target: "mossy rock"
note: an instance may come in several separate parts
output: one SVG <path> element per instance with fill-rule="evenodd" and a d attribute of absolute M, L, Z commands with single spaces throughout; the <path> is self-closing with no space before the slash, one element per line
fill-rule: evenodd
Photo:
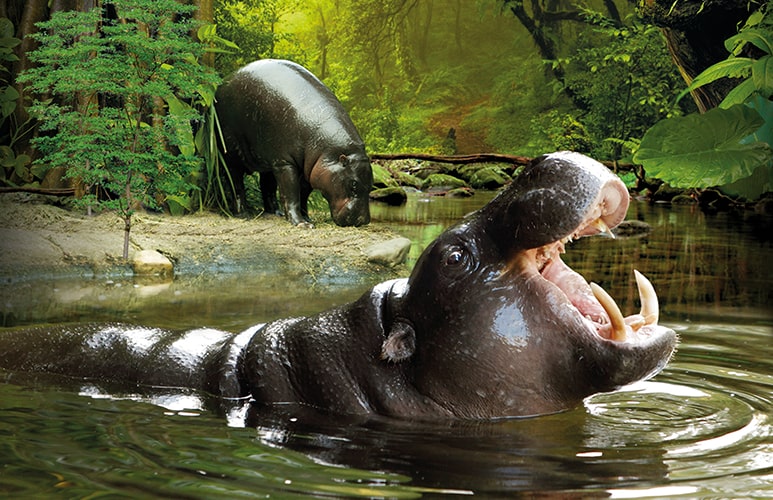
<path fill-rule="evenodd" d="M 397 181 L 393 177 L 391 173 L 387 169 L 380 165 L 376 163 L 371 164 L 373 175 L 373 188 L 397 187 L 398 185 Z"/>
<path fill-rule="evenodd" d="M 383 202 L 392 206 L 399 206 L 403 204 L 407 201 L 407 192 L 401 187 L 394 186 L 390 187 L 376 189 L 370 192 L 370 198 L 375 201 Z"/>
<path fill-rule="evenodd" d="M 447 170 L 443 165 L 436 163 L 427 162 L 423 162 L 415 171 L 414 175 L 420 179 L 425 180 L 432 175 L 440 174 L 446 172 Z"/>
<path fill-rule="evenodd" d="M 463 198 L 470 197 L 474 195 L 474 190 L 469 187 L 459 187 L 461 188 L 456 188 L 448 191 L 446 194 L 447 197 L 456 198 Z"/>
<path fill-rule="evenodd" d="M 463 180 L 446 174 L 432 174 L 423 181 L 422 190 L 437 189 L 445 189 L 449 190 L 464 187 L 468 187 L 467 183 Z"/>
<path fill-rule="evenodd" d="M 471 180 L 476 173 L 481 170 L 488 167 L 489 165 L 478 163 L 472 163 L 474 164 L 463 165 L 459 167 L 456 172 L 458 176 L 466 181 L 466 182 L 471 183 Z"/>
<path fill-rule="evenodd" d="M 423 183 L 422 179 L 410 174 L 403 172 L 397 172 L 395 175 L 398 184 L 404 186 L 408 186 L 412 187 L 416 189 L 421 189 Z"/>
<path fill-rule="evenodd" d="M 489 166 L 478 170 L 472 175 L 469 181 L 470 185 L 475 189 L 496 190 L 510 182 L 510 177 L 500 168 Z"/>

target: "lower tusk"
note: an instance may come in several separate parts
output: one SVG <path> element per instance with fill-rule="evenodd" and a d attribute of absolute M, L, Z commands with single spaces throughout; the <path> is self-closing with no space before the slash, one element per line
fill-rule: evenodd
<path fill-rule="evenodd" d="M 646 325 L 657 324 L 659 318 L 659 308 L 658 299 L 654 288 L 650 282 L 646 277 L 636 270 L 634 272 L 641 303 L 641 311 L 640 313 L 644 318 Z"/>
<path fill-rule="evenodd" d="M 626 341 L 626 328 L 624 319 L 620 310 L 612 297 L 599 285 L 591 282 L 590 287 L 595 297 L 603 307 L 609 317 L 612 329 L 612 333 L 611 340 L 622 341 Z"/>

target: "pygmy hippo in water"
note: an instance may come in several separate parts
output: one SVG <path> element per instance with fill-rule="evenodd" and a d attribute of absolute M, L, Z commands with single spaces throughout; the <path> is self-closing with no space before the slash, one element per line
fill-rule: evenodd
<path fill-rule="evenodd" d="M 10 370 L 49 371 L 137 385 L 194 388 L 225 398 L 252 398 L 253 406 L 296 405 L 338 414 L 387 416 L 424 419 L 484 419 L 545 414 L 571 408 L 592 394 L 611 390 L 658 373 L 670 359 L 678 340 L 674 331 L 658 324 L 658 302 L 653 287 L 640 273 L 635 274 L 641 298 L 642 312 L 624 318 L 612 298 L 565 265 L 560 257 L 568 240 L 607 231 L 623 220 L 630 200 L 624 184 L 600 163 L 577 153 L 561 152 L 539 157 L 490 203 L 441 234 L 421 255 L 410 277 L 379 283 L 356 301 L 312 316 L 283 319 L 255 326 L 239 334 L 206 329 L 175 333 L 160 329 L 107 324 L 0 331 L 0 366 Z"/>
<path fill-rule="evenodd" d="M 275 196 L 278 184 L 285 216 L 294 225 L 310 226 L 306 201 L 313 189 L 319 189 L 328 202 L 332 218 L 338 226 L 359 226 L 369 223 L 369 193 L 373 183 L 370 161 L 365 151 L 364 143 L 346 111 L 330 89 L 304 67 L 286 60 L 265 59 L 253 62 L 238 70 L 216 91 L 217 109 L 223 133 L 226 151 L 225 158 L 235 189 L 237 212 L 245 201 L 244 175 L 259 171 L 261 192 L 265 211 L 269 213 L 281 213 Z"/>

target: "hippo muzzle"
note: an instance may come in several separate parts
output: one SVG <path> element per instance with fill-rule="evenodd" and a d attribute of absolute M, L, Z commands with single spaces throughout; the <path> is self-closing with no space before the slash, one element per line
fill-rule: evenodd
<path fill-rule="evenodd" d="M 343 227 L 348 226 L 358 227 L 369 224 L 370 220 L 369 201 L 368 197 L 359 197 L 357 198 L 351 198 L 343 200 L 345 202 L 336 210 L 331 204 L 331 216 L 336 225 Z"/>

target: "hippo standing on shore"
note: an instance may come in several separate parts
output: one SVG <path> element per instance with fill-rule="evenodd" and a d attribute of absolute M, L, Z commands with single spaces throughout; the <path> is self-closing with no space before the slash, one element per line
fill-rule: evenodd
<path fill-rule="evenodd" d="M 244 174 L 259 172 L 262 197 L 265 211 L 269 213 L 281 213 L 275 196 L 278 184 L 284 215 L 294 225 L 310 226 L 306 201 L 313 189 L 319 189 L 328 202 L 333 220 L 338 226 L 358 226 L 370 223 L 369 195 L 372 185 L 372 170 L 362 139 L 344 108 L 332 92 L 308 70 L 298 64 L 284 60 L 265 59 L 254 62 L 238 70 L 216 92 L 216 105 L 226 145 L 226 162 L 236 190 L 236 210 L 240 211 L 245 201 Z"/>
<path fill-rule="evenodd" d="M 379 283 L 356 301 L 312 316 L 278 320 L 254 326 L 237 335 L 208 328 L 177 333 L 155 328 L 97 324 L 0 331 L 0 367 L 10 370 L 57 372 L 102 381 L 120 381 L 136 392 L 138 386 L 192 388 L 224 399 L 251 398 L 253 408 L 316 408 L 328 413 L 428 419 L 483 419 L 543 414 L 569 409 L 591 394 L 611 390 L 658 373 L 669 360 L 678 340 L 674 331 L 658 324 L 658 300 L 651 283 L 635 271 L 642 305 L 641 313 L 624 318 L 615 302 L 600 287 L 590 285 L 559 258 L 567 241 L 609 230 L 623 220 L 630 200 L 624 184 L 601 164 L 580 154 L 563 152 L 540 157 L 491 202 L 446 231 L 425 249 L 409 278 Z"/>

